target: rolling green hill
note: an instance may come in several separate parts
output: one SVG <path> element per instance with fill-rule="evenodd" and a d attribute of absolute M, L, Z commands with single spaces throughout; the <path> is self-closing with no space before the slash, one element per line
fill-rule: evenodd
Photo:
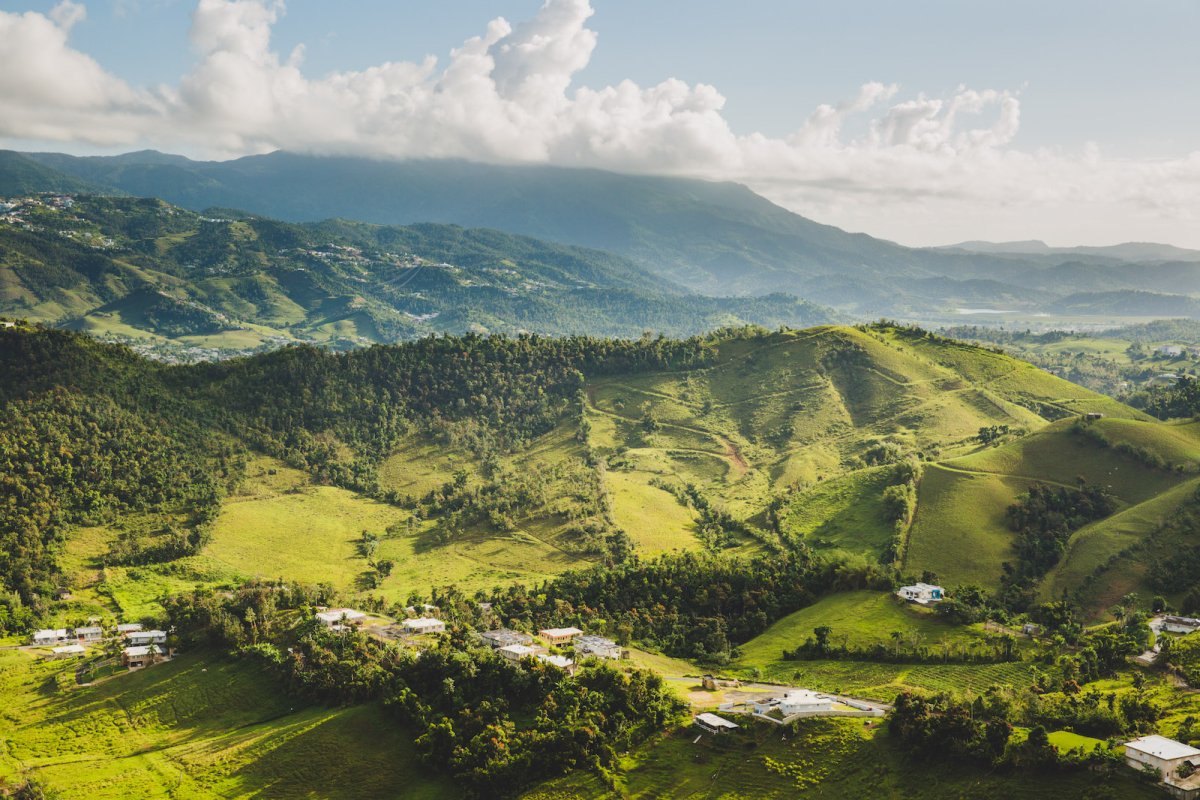
<path fill-rule="evenodd" d="M 636 336 L 649 329 L 682 336 L 735 324 L 806 324 L 831 320 L 830 312 L 791 297 L 717 298 L 699 296 L 645 272 L 628 260 L 602 252 L 548 243 L 489 230 L 469 230 L 447 224 L 388 227 L 334 220 L 298 226 L 232 212 L 192 213 L 159 201 L 85 196 L 22 198 L 9 223 L 0 225 L 0 313 L 153 346 L 169 342 L 193 347 L 240 350 L 299 341 L 331 342 L 342 346 L 404 340 L 431 333 L 477 331 Z"/>

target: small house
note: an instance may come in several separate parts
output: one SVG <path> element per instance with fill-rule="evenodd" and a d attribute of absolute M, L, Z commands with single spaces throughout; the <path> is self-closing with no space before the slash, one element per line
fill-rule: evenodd
<path fill-rule="evenodd" d="M 903 586 L 896 592 L 897 596 L 909 602 L 926 605 L 942 601 L 944 597 L 944 589 L 940 586 L 919 582 L 913 585 Z"/>
<path fill-rule="evenodd" d="M 86 654 L 86 648 L 79 644 L 72 644 L 52 648 L 50 657 L 54 659 L 61 659 L 79 657 Z"/>
<path fill-rule="evenodd" d="M 496 649 L 512 645 L 531 645 L 533 640 L 531 635 L 508 629 L 500 629 L 484 631 L 479 634 L 480 638 L 487 644 Z"/>
<path fill-rule="evenodd" d="M 697 715 L 694 719 L 694 724 L 703 730 L 715 734 L 722 734 L 730 732 L 739 728 L 740 726 L 715 714 L 705 712 Z"/>
<path fill-rule="evenodd" d="M 125 638 L 128 646 L 135 647 L 151 645 L 165 645 L 167 638 L 166 632 L 159 630 L 150 630 L 148 631 L 134 631 L 126 634 Z"/>
<path fill-rule="evenodd" d="M 163 652 L 155 645 L 141 645 L 126 647 L 122 652 L 122 664 L 129 669 L 138 669 L 149 665 Z"/>
<path fill-rule="evenodd" d="M 1184 348 L 1178 345 L 1163 345 L 1156 348 L 1155 352 L 1157 355 L 1171 357 L 1177 357 L 1183 354 Z"/>
<path fill-rule="evenodd" d="M 365 618 L 367 615 L 363 612 L 348 608 L 335 608 L 318 612 L 316 616 L 319 622 L 324 626 L 330 628 Z"/>
<path fill-rule="evenodd" d="M 1088 412 L 1084 414 L 1085 421 L 1096 421 L 1104 418 L 1104 414 L 1100 412 Z"/>
<path fill-rule="evenodd" d="M 129 633 L 141 631 L 145 627 L 140 623 L 121 623 L 116 626 L 117 633 L 120 635 L 124 635 Z"/>
<path fill-rule="evenodd" d="M 66 629 L 41 629 L 36 631 L 32 634 L 31 641 L 33 645 L 47 646 L 65 643 L 69 637 Z"/>
<path fill-rule="evenodd" d="M 519 644 L 513 644 L 498 648 L 497 652 L 506 659 L 511 661 L 516 662 L 528 657 L 533 657 L 546 652 L 545 648 Z"/>
<path fill-rule="evenodd" d="M 766 715 L 775 710 L 784 719 L 800 714 L 805 715 L 812 715 L 823 714 L 831 712 L 835 699 L 831 696 L 807 690 L 793 690 L 779 697 L 775 697 L 756 702 L 752 705 L 756 713 Z"/>
<path fill-rule="evenodd" d="M 615 641 L 600 636 L 582 635 L 574 639 L 574 651 L 577 656 L 591 656 L 616 660 L 621 658 L 621 649 Z"/>
<path fill-rule="evenodd" d="M 104 631 L 102 627 L 96 626 L 87 626 L 74 629 L 75 638 L 82 642 L 98 642 L 104 638 Z"/>
<path fill-rule="evenodd" d="M 538 660 L 552 665 L 568 672 L 569 674 L 574 672 L 574 662 L 570 659 L 564 656 L 558 655 L 552 655 L 542 652 L 535 655 Z"/>
<path fill-rule="evenodd" d="M 401 624 L 406 634 L 414 635 L 421 634 L 439 633 L 446 631 L 446 626 L 444 622 L 435 618 L 419 617 L 419 618 L 403 620 Z"/>
<path fill-rule="evenodd" d="M 1185 634 L 1200 630 L 1200 619 L 1169 615 L 1163 617 L 1161 621 L 1161 629 L 1167 632 Z"/>
<path fill-rule="evenodd" d="M 561 645 L 569 642 L 577 636 L 583 634 L 583 631 L 574 627 L 566 627 L 564 628 L 551 628 L 539 630 L 538 634 L 540 638 L 548 644 L 553 645 Z"/>
<path fill-rule="evenodd" d="M 1125 759 L 1127 764 L 1136 769 L 1152 768 L 1159 771 L 1168 786 L 1177 786 L 1182 782 L 1179 772 L 1182 767 L 1188 775 L 1200 767 L 1200 749 L 1159 735 L 1148 735 L 1125 743 Z"/>

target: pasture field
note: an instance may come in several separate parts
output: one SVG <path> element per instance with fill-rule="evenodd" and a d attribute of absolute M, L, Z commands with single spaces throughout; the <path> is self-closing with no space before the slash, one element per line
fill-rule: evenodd
<path fill-rule="evenodd" d="M 753 667 L 780 660 L 782 651 L 793 649 L 813 636 L 813 628 L 823 625 L 831 627 L 830 641 L 834 646 L 867 647 L 878 645 L 891 646 L 894 642 L 893 633 L 900 633 L 900 642 L 906 647 L 914 645 L 934 647 L 943 641 L 963 645 L 985 642 L 983 630 L 977 626 L 965 627 L 947 622 L 933 611 L 908 604 L 887 593 L 863 590 L 829 595 L 809 606 L 780 619 L 760 635 L 742 645 L 738 665 Z"/>
<path fill-rule="evenodd" d="M 884 466 L 855 471 L 817 484 L 808 489 L 791 495 L 782 516 L 782 527 L 785 534 L 799 537 L 811 546 L 818 548 L 834 548 L 878 557 L 884 552 L 893 535 L 893 524 L 887 519 L 882 499 L 883 492 L 890 481 L 892 467 Z"/>
<path fill-rule="evenodd" d="M 936 574 L 940 582 L 950 587 L 971 583 L 997 588 L 1004 561 L 1012 560 L 1014 534 L 1005 522 L 1005 511 L 1032 482 L 1027 479 L 1013 478 L 987 473 L 959 471 L 946 465 L 927 465 L 919 488 L 916 516 L 910 532 L 904 565 L 905 573 L 919 575 L 926 569 Z"/>
<path fill-rule="evenodd" d="M 0 690 L 7 701 L 0 718 L 0 778 L 15 780 L 30 776 L 63 800 L 98 800 L 134 797 L 193 799 L 263 796 L 290 798 L 333 796 L 363 799 L 394 795 L 403 786 L 406 797 L 428 800 L 460 797 L 458 790 L 418 767 L 408 734 L 374 707 L 323 708 L 290 700 L 268 676 L 250 662 L 207 658 L 197 653 L 86 687 L 75 687 L 70 663 L 41 661 L 25 651 L 0 651 Z"/>
<path fill-rule="evenodd" d="M 648 556 L 674 551 L 702 549 L 702 545 L 696 537 L 696 514 L 683 505 L 670 493 L 647 483 L 647 475 L 610 471 L 604 476 L 611 494 L 613 516 L 617 525 L 628 533 L 637 551 Z"/>
<path fill-rule="evenodd" d="M 985 800 L 1032 800 L 1085 797 L 1101 800 L 1156 798 L 1159 791 L 1129 775 L 1106 776 L 1087 772 L 1051 773 L 1020 770 L 996 774 L 943 759 L 935 763 L 906 760 L 874 723 L 864 724 L 862 720 L 810 719 L 784 729 L 746 719 L 743 729 L 720 738 L 706 734 L 697 739 L 697 729 L 681 729 L 628 755 L 607 786 L 593 775 L 579 773 L 548 783 L 524 795 L 527 800 L 571 800 L 589 798 L 705 798 L 727 800 L 750 798 L 817 798 L 835 800 L 846 798 L 904 798 L 936 800 L 949 797 Z"/>

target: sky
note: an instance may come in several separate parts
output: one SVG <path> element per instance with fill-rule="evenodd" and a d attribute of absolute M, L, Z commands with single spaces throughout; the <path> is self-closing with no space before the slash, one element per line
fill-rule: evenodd
<path fill-rule="evenodd" d="M 1056 245 L 1159 241 L 1200 248 L 1200 47 L 1200 3 L 1190 0 L 1107 1 L 841 0 L 837 3 L 788 0 L 452 0 L 92 0 L 0 0 L 0 148 L 114 154 L 147 147 L 213 160 L 277 150 L 390 158 L 455 157 L 494 162 L 549 163 L 742 182 L 782 205 L 822 222 L 911 244 L 941 244 L 970 239 L 1041 239 Z"/>

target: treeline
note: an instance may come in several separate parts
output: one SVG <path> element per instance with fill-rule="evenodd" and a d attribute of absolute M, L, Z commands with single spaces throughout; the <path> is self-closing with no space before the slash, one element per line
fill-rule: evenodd
<path fill-rule="evenodd" d="M 1010 567 L 1006 576 L 1012 583 L 1021 584 L 1040 577 L 1052 568 L 1062 557 L 1071 534 L 1088 523 L 1110 515 L 1116 508 L 1115 500 L 1107 488 L 1087 483 L 1081 479 L 1077 488 L 1036 483 L 1013 504 L 1006 509 L 1006 519 L 1010 528 L 1017 533 L 1016 549 L 1017 563 L 1014 569 Z"/>
<path fill-rule="evenodd" d="M 1181 374 L 1173 385 L 1164 387 L 1151 387 L 1138 392 L 1126 399 L 1128 404 L 1160 419 L 1190 418 L 1200 414 L 1200 382 L 1192 377 Z"/>
<path fill-rule="evenodd" d="M 634 558 L 612 568 L 600 567 L 570 572 L 531 589 L 519 584 L 484 595 L 509 626 L 527 629 L 574 624 L 583 627 L 598 625 L 622 642 L 636 640 L 674 656 L 721 664 L 735 655 L 736 646 L 756 636 L 781 617 L 808 605 L 825 592 L 863 588 L 890 589 L 892 576 L 882 567 L 864 563 L 857 565 L 817 558 L 801 546 L 793 552 L 745 561 L 734 561 L 706 554 L 665 555 L 649 561 Z"/>
<path fill-rule="evenodd" d="M 589 666 L 574 676 L 534 659 L 515 666 L 487 647 L 472 644 L 460 629 L 420 652 L 390 644 L 356 631 L 336 633 L 323 628 L 308 614 L 308 607 L 321 593 L 304 587 L 259 584 L 226 595 L 208 591 L 173 598 L 166 604 L 171 621 L 185 642 L 231 648 L 264 662 L 293 693 L 327 703 L 381 702 L 415 733 L 415 748 L 428 767 L 452 775 L 477 797 L 513 796 L 533 783 L 577 769 L 591 769 L 602 773 L 616 765 L 618 755 L 666 728 L 682 714 L 683 706 L 657 675 L 636 669 L 627 674 L 607 666 Z"/>

